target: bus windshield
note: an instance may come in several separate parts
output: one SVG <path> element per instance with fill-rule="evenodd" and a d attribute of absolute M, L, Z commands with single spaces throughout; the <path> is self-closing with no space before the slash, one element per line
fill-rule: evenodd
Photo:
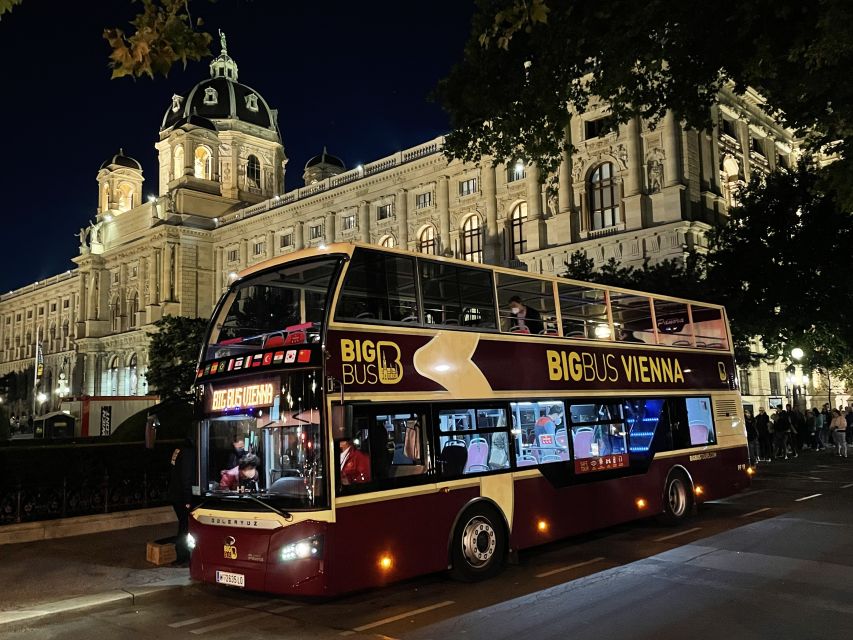
<path fill-rule="evenodd" d="M 200 435 L 202 442 L 201 471 L 208 497 L 239 497 L 248 495 L 268 500 L 271 506 L 288 510 L 313 509 L 328 506 L 321 413 L 320 371 L 297 371 L 279 376 L 255 377 L 232 383 L 227 388 L 211 389 L 207 410 L 220 412 L 202 420 Z M 244 401 L 225 404 L 218 399 L 238 397 Z"/>
<path fill-rule="evenodd" d="M 289 344 L 320 342 L 322 325 L 333 279 L 340 261 L 339 257 L 324 257 L 316 260 L 288 265 L 271 271 L 248 277 L 235 284 L 228 292 L 213 322 L 206 351 L 206 359 L 239 355 L 267 348 Z"/>

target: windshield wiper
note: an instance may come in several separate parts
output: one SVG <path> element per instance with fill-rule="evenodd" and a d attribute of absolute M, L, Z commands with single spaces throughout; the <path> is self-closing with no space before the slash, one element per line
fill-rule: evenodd
<path fill-rule="evenodd" d="M 283 517 L 286 521 L 290 522 L 293 517 L 289 512 L 283 511 L 277 509 L 271 505 L 248 493 L 243 493 L 245 494 L 240 494 L 242 500 L 243 499 L 247 498 L 263 506 L 277 514 Z"/>

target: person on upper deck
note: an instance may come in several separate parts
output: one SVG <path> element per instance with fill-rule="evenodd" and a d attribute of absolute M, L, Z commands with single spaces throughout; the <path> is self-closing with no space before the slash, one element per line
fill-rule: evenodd
<path fill-rule="evenodd" d="M 512 296 L 509 301 L 509 307 L 512 314 L 510 331 L 534 334 L 538 334 L 542 332 L 544 325 L 539 311 L 533 307 L 524 304 L 519 296 Z"/>

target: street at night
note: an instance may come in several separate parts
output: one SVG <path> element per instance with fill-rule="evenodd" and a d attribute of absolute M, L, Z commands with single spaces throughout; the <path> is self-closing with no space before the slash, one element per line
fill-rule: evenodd
<path fill-rule="evenodd" d="M 493 580 L 472 584 L 457 583 L 441 573 L 325 602 L 302 601 L 197 584 L 174 588 L 136 602 L 89 609 L 1 627 L 1 637 L 81 639 L 95 637 L 132 639 L 194 637 L 249 640 L 257 638 L 339 638 L 343 636 L 417 639 L 463 637 L 497 640 L 520 637 L 597 639 L 604 638 L 839 638 L 853 630 L 853 555 L 848 534 L 853 523 L 853 466 L 833 455 L 805 452 L 798 460 L 762 465 L 750 489 L 731 498 L 703 506 L 697 516 L 678 528 L 663 527 L 650 519 L 530 550 Z"/>

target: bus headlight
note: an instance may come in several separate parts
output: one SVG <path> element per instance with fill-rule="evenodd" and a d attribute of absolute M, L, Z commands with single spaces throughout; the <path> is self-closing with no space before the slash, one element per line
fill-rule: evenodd
<path fill-rule="evenodd" d="M 195 537 L 191 534 L 187 532 L 186 539 L 186 547 L 191 551 L 195 549 L 197 543 Z"/>
<path fill-rule="evenodd" d="M 298 559 L 317 558 L 322 554 L 322 549 L 323 537 L 318 535 L 288 544 L 282 547 L 280 554 L 281 561 L 286 562 L 290 562 Z"/>

